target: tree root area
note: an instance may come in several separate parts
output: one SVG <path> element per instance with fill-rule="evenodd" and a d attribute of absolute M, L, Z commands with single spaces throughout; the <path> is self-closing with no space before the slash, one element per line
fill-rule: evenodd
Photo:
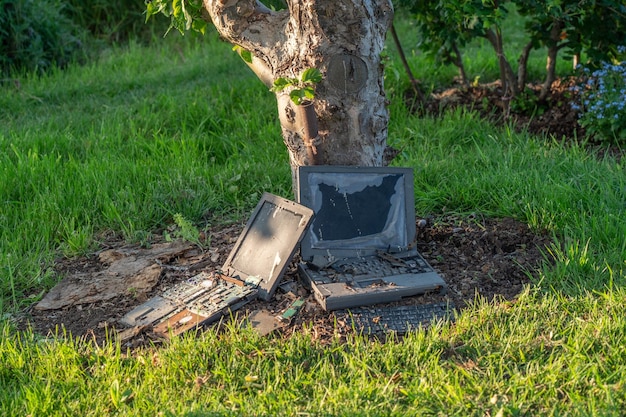
<path fill-rule="evenodd" d="M 400 305 L 411 305 L 447 302 L 455 307 L 456 314 L 463 314 L 463 310 L 478 299 L 489 302 L 499 303 L 514 300 L 526 285 L 530 285 L 539 268 L 547 262 L 545 247 L 551 243 L 550 238 L 533 232 L 525 224 L 509 218 L 499 219 L 445 215 L 438 219 L 417 219 L 417 247 L 419 252 L 443 278 L 448 287 L 446 294 L 426 294 L 407 298 L 391 304 Z M 87 304 L 78 300 L 58 308 L 41 309 L 35 304 L 22 313 L 18 320 L 18 327 L 22 329 L 31 328 L 37 333 L 49 337 L 69 333 L 74 337 L 94 341 L 99 344 L 126 328 L 118 321 L 130 310 L 173 285 L 201 272 L 218 270 L 231 250 L 243 228 L 241 224 L 233 224 L 212 229 L 210 233 L 210 249 L 202 249 L 177 242 L 165 242 L 157 235 L 152 238 L 151 247 L 158 247 L 160 272 L 152 287 L 142 289 L 132 288 L 111 297 L 104 292 L 100 301 L 92 295 Z M 287 292 L 280 287 L 271 301 L 254 300 L 236 313 L 241 318 L 251 312 L 262 309 L 272 314 L 279 314 L 297 297 L 307 300 L 291 323 L 277 330 L 274 337 L 289 337 L 295 332 L 309 332 L 316 340 L 329 341 L 336 336 L 343 337 L 354 331 L 349 325 L 338 323 L 336 313 L 324 311 L 298 277 L 296 269 L 298 260 L 296 256 L 283 278 L 283 282 L 294 282 Z M 78 277 L 87 280 L 100 278 L 119 258 L 111 259 L 113 253 L 132 255 L 133 262 L 140 262 L 142 256 L 154 260 L 154 254 L 139 245 L 128 245 L 118 237 L 109 236 L 103 242 L 101 251 L 85 257 L 58 259 L 55 268 L 59 278 Z M 130 348 L 161 343 L 165 341 L 151 333 L 149 327 L 127 331 L 122 344 Z M 168 244 L 172 246 L 172 253 L 167 253 Z"/>

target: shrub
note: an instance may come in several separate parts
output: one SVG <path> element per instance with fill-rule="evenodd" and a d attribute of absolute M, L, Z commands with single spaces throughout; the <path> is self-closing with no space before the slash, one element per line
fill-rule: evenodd
<path fill-rule="evenodd" d="M 6 74 L 16 70 L 21 70 L 41 72 L 53 66 L 63 66 L 73 59 L 82 46 L 83 33 L 79 27 L 63 14 L 63 3 L 59 0 L 0 0 L 0 72 Z"/>
<path fill-rule="evenodd" d="M 582 68 L 583 82 L 573 88 L 581 101 L 573 104 L 574 109 L 580 112 L 579 124 L 585 128 L 588 134 L 601 140 L 605 140 L 626 143 L 626 59 L 621 62 L 603 62 L 599 69 L 592 71 L 587 68 Z M 622 54 L 626 54 L 626 47 L 622 46 L 617 50 Z"/>
<path fill-rule="evenodd" d="M 416 27 L 422 40 L 420 47 L 429 52 L 435 52 L 447 62 L 452 63 L 463 72 L 462 49 L 471 39 L 484 37 L 492 44 L 499 66 L 504 95 L 514 96 L 525 88 L 528 58 L 532 49 L 545 48 L 547 52 L 546 77 L 542 88 L 541 99 L 546 98 L 556 77 L 555 70 L 559 51 L 564 50 L 566 55 L 578 58 L 583 53 L 589 61 L 594 64 L 614 56 L 617 45 L 626 43 L 626 4 L 621 0 L 579 1 L 575 0 L 401 0 L 395 0 L 397 4 L 410 8 L 417 22 Z M 517 75 L 513 71 L 513 67 L 504 54 L 504 19 L 514 8 L 524 18 L 526 41 L 519 45 Z"/>
<path fill-rule="evenodd" d="M 92 36 L 108 43 L 126 42 L 130 39 L 150 41 L 155 33 L 160 38 L 167 27 L 167 22 L 152 19 L 147 25 L 145 13 L 146 5 L 146 0 L 118 0 L 114 2 L 107 0 L 64 0 L 67 5 L 65 12 L 75 23 L 89 31 Z"/>

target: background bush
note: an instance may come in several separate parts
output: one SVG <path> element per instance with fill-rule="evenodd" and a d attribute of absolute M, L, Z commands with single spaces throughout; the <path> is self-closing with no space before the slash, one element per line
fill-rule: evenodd
<path fill-rule="evenodd" d="M 146 4 L 144 0 L 118 0 L 114 2 L 106 0 L 65 0 L 66 6 L 66 14 L 77 24 L 88 31 L 95 38 L 110 43 L 122 43 L 131 40 L 149 41 L 156 37 L 161 37 L 165 32 L 169 23 L 166 19 L 150 19 L 147 23 L 145 15 Z"/>
<path fill-rule="evenodd" d="M 621 62 L 603 62 L 599 68 L 592 72 L 589 68 L 582 68 L 581 85 L 573 87 L 576 99 L 572 104 L 573 108 L 579 112 L 579 124 L 585 128 L 588 134 L 598 139 L 616 142 L 626 143 L 626 47 L 622 46 L 619 50 L 625 57 Z"/>
<path fill-rule="evenodd" d="M 582 54 L 587 65 L 597 66 L 616 57 L 618 47 L 626 43 L 626 4 L 621 0 L 604 0 L 591 2 L 575 0 L 508 0 L 501 1 L 485 0 L 396 0 L 396 4 L 411 13 L 414 20 L 420 49 L 458 67 L 465 85 L 468 81 L 464 76 L 463 48 L 471 41 L 482 38 L 487 39 L 493 46 L 494 54 L 500 67 L 500 80 L 511 87 L 502 94 L 514 96 L 523 90 L 526 82 L 528 56 L 532 49 L 543 49 L 546 53 L 546 73 L 541 98 L 545 98 L 550 92 L 550 86 L 556 78 L 555 69 L 559 53 L 579 64 Z M 515 18 L 524 20 L 524 39 L 516 45 L 515 59 L 505 57 L 505 49 L 509 49 L 512 43 L 505 23 L 512 12 L 517 13 Z"/>
<path fill-rule="evenodd" d="M 0 0 L 0 74 L 7 75 L 14 71 L 25 72 L 43 72 L 54 66 L 63 67 L 72 60 L 88 58 L 107 45 L 125 43 L 133 39 L 144 43 L 163 36 L 169 24 L 166 19 L 151 19 L 146 24 L 144 0 L 119 0 L 114 2 L 103 0 Z"/>
<path fill-rule="evenodd" d="M 85 32 L 62 12 L 66 5 L 60 0 L 0 0 L 0 73 L 7 74 L 14 70 L 29 72 L 42 72 L 55 65 L 62 67 L 74 58 L 82 50 Z"/>

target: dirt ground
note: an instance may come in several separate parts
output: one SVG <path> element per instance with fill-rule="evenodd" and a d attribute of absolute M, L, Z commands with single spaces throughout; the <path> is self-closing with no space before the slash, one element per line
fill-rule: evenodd
<path fill-rule="evenodd" d="M 478 295 L 489 300 L 513 300 L 529 280 L 529 276 L 544 262 L 544 248 L 550 241 L 548 237 L 535 234 L 526 225 L 512 219 L 486 219 L 478 217 L 461 218 L 445 216 L 435 221 L 431 219 L 417 219 L 418 251 L 440 274 L 448 286 L 447 294 L 429 294 L 406 298 L 394 304 L 413 305 L 448 302 L 459 312 Z M 203 271 L 219 270 L 243 228 L 242 223 L 214 228 L 210 233 L 210 248 L 202 250 L 194 245 L 177 242 L 164 242 L 160 235 L 155 235 L 152 241 L 152 248 L 176 247 L 171 258 L 157 254 L 158 273 L 152 287 L 144 292 L 136 290 L 124 291 L 110 299 L 63 306 L 59 308 L 40 310 L 34 305 L 24 312 L 19 322 L 22 328 L 29 326 L 42 335 L 52 334 L 63 329 L 75 336 L 103 342 L 107 334 L 126 329 L 118 320 L 135 307 L 166 289 Z M 298 278 L 296 268 L 297 256 L 287 269 L 283 282 L 294 282 L 287 293 L 280 286 L 270 302 L 255 300 L 239 311 L 242 316 L 259 309 L 267 310 L 273 314 L 278 314 L 291 304 L 295 295 L 306 298 L 306 303 L 290 325 L 280 330 L 284 337 L 302 330 L 304 325 L 319 339 L 327 340 L 337 333 L 346 333 L 353 330 L 348 322 L 338 328 L 334 324 L 341 313 L 324 311 Z M 69 259 L 59 258 L 55 268 L 59 276 L 92 279 L 99 277 L 106 268 L 112 266 L 110 253 L 132 253 L 134 262 L 144 253 L 154 261 L 154 253 L 137 245 L 128 245 L 113 236 L 102 242 L 102 250 L 89 256 Z M 163 341 L 146 329 L 131 329 L 124 337 L 125 344 L 130 347 Z M 98 296 L 91 290 L 91 296 Z"/>
<path fill-rule="evenodd" d="M 571 90 L 572 85 L 580 84 L 580 80 L 571 77 L 556 80 L 552 86 L 550 95 L 544 99 L 539 99 L 541 87 L 539 84 L 528 84 L 516 101 L 507 106 L 502 103 L 500 81 L 466 88 L 452 87 L 436 91 L 422 103 L 417 102 L 413 90 L 407 90 L 405 94 L 405 102 L 408 110 L 416 113 L 438 115 L 447 110 L 460 107 L 475 110 L 483 117 L 498 125 L 509 124 L 518 131 L 525 131 L 538 135 L 542 135 L 564 143 L 584 143 L 589 150 L 601 155 L 608 153 L 620 160 L 624 150 L 615 144 L 598 142 L 585 136 L 585 130 L 577 123 L 578 115 L 571 104 L 580 100 Z"/>
<path fill-rule="evenodd" d="M 524 224 L 512 219 L 483 218 L 479 216 L 457 217 L 443 213 L 436 219 L 416 219 L 418 251 L 440 274 L 448 285 L 447 294 L 429 294 L 407 298 L 396 304 L 415 305 L 445 302 L 455 307 L 456 312 L 462 314 L 464 307 L 478 296 L 497 301 L 514 299 L 542 263 L 550 261 L 545 258 L 545 247 L 551 243 L 549 237 L 533 232 Z M 101 342 L 108 335 L 125 329 L 118 320 L 136 306 L 173 285 L 201 272 L 219 269 L 228 255 L 243 228 L 243 224 L 233 224 L 212 228 L 207 237 L 211 244 L 207 250 L 190 245 L 167 256 L 161 254 L 145 279 L 145 291 L 139 286 L 130 291 L 123 291 L 107 299 L 97 300 L 102 289 L 94 288 L 90 290 L 95 302 L 75 303 L 52 309 L 40 310 L 33 306 L 25 311 L 19 320 L 20 328 L 32 327 L 36 332 L 45 335 L 64 329 L 76 337 L 83 337 Z M 568 82 L 557 82 L 550 100 L 538 102 L 534 117 L 528 112 L 512 110 L 506 115 L 499 99 L 497 84 L 463 90 L 452 89 L 435 93 L 426 105 L 427 112 L 436 113 L 443 109 L 458 106 L 472 107 L 496 123 L 511 121 L 520 129 L 555 135 L 557 139 L 566 141 L 581 137 L 584 133 L 576 123 L 576 116 L 569 106 Z M 306 297 L 306 302 L 293 321 L 279 331 L 285 338 L 305 327 L 318 339 L 328 339 L 334 335 L 352 331 L 350 326 L 338 319 L 340 313 L 324 311 L 298 278 L 296 270 L 297 256 L 287 270 L 282 282 L 293 282 L 290 288 L 280 286 L 271 302 L 254 301 L 240 310 L 242 316 L 262 308 L 275 315 L 284 310 L 297 297 Z M 139 257 L 142 252 L 139 246 L 129 246 L 116 236 L 106 236 L 101 239 L 101 250 L 89 256 L 71 259 L 59 258 L 55 268 L 60 277 L 74 276 L 86 279 L 102 276 L 104 270 L 115 262 L 115 253 L 131 253 Z M 131 347 L 160 342 L 147 328 L 128 330 L 123 338 L 126 345 Z M 168 245 L 181 244 L 164 242 L 156 232 L 150 245 Z"/>

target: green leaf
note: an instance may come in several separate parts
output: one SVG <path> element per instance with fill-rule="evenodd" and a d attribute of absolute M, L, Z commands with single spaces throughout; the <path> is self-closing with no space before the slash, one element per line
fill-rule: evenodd
<path fill-rule="evenodd" d="M 302 90 L 304 97 L 305 97 L 310 100 L 313 100 L 315 96 L 315 91 L 313 87 L 306 87 L 302 89 Z"/>
<path fill-rule="evenodd" d="M 134 398 L 134 394 L 132 390 L 131 389 L 127 389 L 121 394 L 120 398 L 120 402 L 125 404 L 129 404 Z"/>
<path fill-rule="evenodd" d="M 238 45 L 234 45 L 236 46 L 233 46 L 232 50 L 238 53 L 241 58 L 248 64 L 252 63 L 253 56 L 251 52 L 244 49 L 240 46 Z"/>
<path fill-rule="evenodd" d="M 190 14 L 187 10 L 185 6 L 185 0 L 181 0 L 181 9 L 183 14 L 183 18 L 185 23 L 185 30 L 189 30 L 192 26 L 193 20 Z"/>
<path fill-rule="evenodd" d="M 303 103 L 305 96 L 304 90 L 300 89 L 295 89 L 290 92 L 290 99 L 297 105 L 299 105 Z"/>
<path fill-rule="evenodd" d="M 273 86 L 270 90 L 274 92 L 279 92 L 292 85 L 297 84 L 297 80 L 292 79 L 290 78 L 280 77 L 273 81 Z"/>
<path fill-rule="evenodd" d="M 120 403 L 120 389 L 119 380 L 115 379 L 111 384 L 109 392 L 110 397 L 113 407 L 117 409 L 119 407 Z"/>
<path fill-rule="evenodd" d="M 172 14 L 175 18 L 179 18 L 180 15 L 182 11 L 181 0 L 172 0 Z"/>
<path fill-rule="evenodd" d="M 322 78 L 322 75 L 320 71 L 316 68 L 309 68 L 305 70 L 304 70 L 301 75 L 301 81 L 304 83 L 317 83 L 321 82 Z"/>
<path fill-rule="evenodd" d="M 245 62 L 248 63 L 252 63 L 253 57 L 252 53 L 250 51 L 242 49 L 240 52 L 240 55 Z"/>
<path fill-rule="evenodd" d="M 156 6 L 152 3 L 147 3 L 146 6 L 146 22 L 148 21 L 149 17 L 159 12 Z"/>
<path fill-rule="evenodd" d="M 207 22 L 203 20 L 194 20 L 192 24 L 192 29 L 202 34 L 203 35 L 205 35 L 206 31 L 206 29 L 208 26 Z"/>

